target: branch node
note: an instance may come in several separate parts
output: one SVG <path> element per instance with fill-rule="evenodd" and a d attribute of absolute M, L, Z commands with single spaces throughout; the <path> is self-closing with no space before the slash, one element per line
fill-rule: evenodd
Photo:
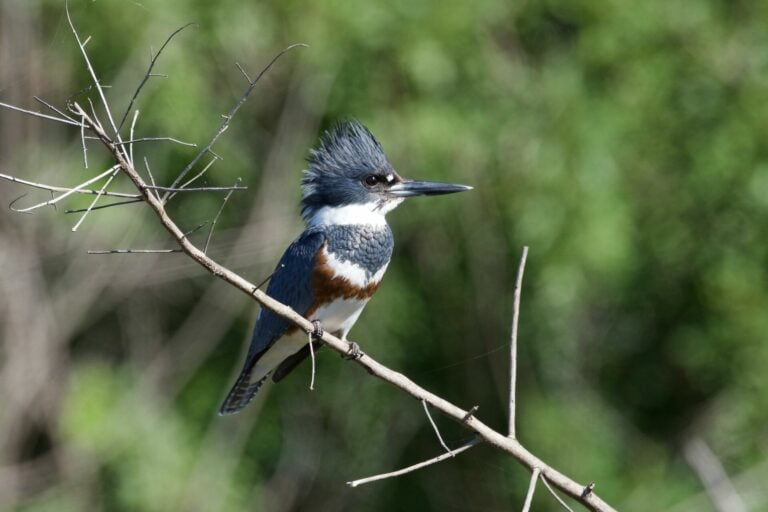
<path fill-rule="evenodd" d="M 470 408 L 462 419 L 462 423 L 467 423 L 473 419 L 475 414 L 479 409 L 479 405 L 474 405 L 471 409 Z"/>

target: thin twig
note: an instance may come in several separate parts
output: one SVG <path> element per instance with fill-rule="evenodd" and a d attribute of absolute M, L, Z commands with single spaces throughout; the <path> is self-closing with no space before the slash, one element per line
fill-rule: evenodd
<path fill-rule="evenodd" d="M 130 130 L 129 133 L 129 137 L 132 141 L 129 141 L 129 158 L 131 163 L 135 168 L 134 152 L 133 141 L 135 128 L 140 111 L 137 108 L 132 119 Z"/>
<path fill-rule="evenodd" d="M 52 116 L 38 112 L 25 109 L 6 103 L 0 102 L 0 107 L 6 108 L 12 110 L 20 112 L 25 114 L 44 119 L 58 122 L 69 125 L 74 126 L 80 127 L 82 123 L 77 122 Z"/>
<path fill-rule="evenodd" d="M 508 422 L 508 437 L 512 438 L 516 438 L 516 391 L 517 369 L 517 342 L 520 304 L 522 283 L 528 251 L 528 247 L 524 245 L 517 270 L 514 292 L 512 324 L 511 328 L 510 343 L 510 354 L 509 358 L 510 370 Z"/>
<path fill-rule="evenodd" d="M 92 255 L 117 254 L 144 254 L 167 253 L 177 253 L 184 252 L 180 249 L 116 249 L 114 250 L 91 250 L 87 251 L 87 254 Z"/>
<path fill-rule="evenodd" d="M 354 487 L 376 481 L 399 476 L 412 472 L 455 456 L 480 443 L 482 439 L 475 437 L 467 443 L 455 449 L 448 452 L 427 460 L 402 469 L 365 478 L 347 482 L 347 485 Z"/>
<path fill-rule="evenodd" d="M 686 440 L 683 446 L 683 455 L 688 464 L 698 477 L 715 509 L 719 512 L 747 512 L 747 507 L 717 456 L 709 447 L 702 437 L 696 435 Z"/>
<path fill-rule="evenodd" d="M 308 333 L 309 348 L 311 361 L 311 376 L 309 388 L 310 392 L 314 390 L 314 386 L 316 374 L 316 361 L 313 343 L 313 333 Z"/>
<path fill-rule="evenodd" d="M 251 94 L 262 77 L 272 66 L 279 58 L 289 51 L 297 47 L 306 47 L 307 45 L 299 43 L 289 46 L 275 56 L 261 71 L 255 79 L 251 82 L 243 95 L 235 105 L 224 118 L 223 122 L 216 131 L 210 140 L 185 168 L 179 174 L 173 182 L 170 188 L 174 188 L 182 182 L 184 178 L 202 157 L 205 154 L 211 149 L 221 135 L 225 132 L 234 116 Z M 167 202 L 170 193 L 163 194 L 163 202 Z"/>
<path fill-rule="evenodd" d="M 103 106 L 111 126 L 113 130 L 115 139 L 120 143 L 121 139 L 119 132 L 112 116 L 111 110 L 104 94 L 102 86 L 95 72 L 85 49 L 85 44 L 82 43 L 72 20 L 68 7 L 68 1 L 65 0 L 65 10 L 68 23 L 82 54 L 84 60 L 101 100 Z M 89 37 L 86 42 L 91 39 Z"/>
<path fill-rule="evenodd" d="M 208 170 L 216 161 L 221 158 L 215 155 L 210 162 L 196 175 L 184 183 L 178 188 L 184 189 L 199 178 L 205 174 Z M 169 196 L 169 200 L 173 198 L 177 193 L 176 191 Z"/>
<path fill-rule="evenodd" d="M 447 451 L 445 452 L 451 453 L 451 449 L 447 446 L 442 437 L 438 428 L 431 415 L 429 411 L 428 406 L 425 400 L 421 400 L 424 410 L 442 447 Z"/>
<path fill-rule="evenodd" d="M 528 489 L 523 507 L 522 512 L 529 512 L 532 500 L 540 473 L 540 469 L 538 467 L 533 469 Z"/>
<path fill-rule="evenodd" d="M 207 187 L 185 188 L 180 188 L 146 185 L 146 189 L 170 192 L 213 192 L 232 191 L 236 190 L 240 191 L 249 189 L 245 186 L 216 187 Z"/>
<path fill-rule="evenodd" d="M 259 289 L 271 279 L 277 271 L 285 267 L 285 264 L 281 263 L 276 269 L 263 280 L 256 286 L 256 289 Z"/>
<path fill-rule="evenodd" d="M 243 68 L 238 62 L 235 62 L 236 67 L 238 68 L 246 79 L 249 84 L 252 83 L 252 82 L 249 76 Z"/>
<path fill-rule="evenodd" d="M 236 189 L 237 184 L 241 182 L 241 178 L 238 177 L 235 182 L 234 186 L 227 194 L 224 198 L 220 207 L 217 213 L 212 222 L 205 244 L 203 252 L 206 254 L 216 225 L 223 210 L 231 195 Z"/>
<path fill-rule="evenodd" d="M 193 143 L 185 142 L 172 137 L 143 137 L 141 138 L 126 140 L 115 144 L 118 145 L 123 145 L 135 143 L 164 141 L 171 142 L 182 145 L 190 147 L 197 147 L 197 144 Z"/>
<path fill-rule="evenodd" d="M 119 172 L 120 171 L 119 166 L 109 177 L 82 216 L 72 229 L 73 232 L 76 232 L 84 221 L 87 216 L 94 208 L 99 200 L 103 195 L 107 188 Z"/>
<path fill-rule="evenodd" d="M 540 479 L 552 495 L 559 503 L 563 507 L 570 512 L 574 512 L 572 508 L 567 505 L 564 501 L 551 486 L 544 475 L 540 475 Z"/>
<path fill-rule="evenodd" d="M 85 134 L 85 124 L 83 120 L 80 130 L 82 146 L 84 168 L 88 169 L 87 148 Z"/>
<path fill-rule="evenodd" d="M 92 189 L 78 189 L 76 190 L 70 187 L 63 187 L 53 186 L 35 182 L 0 173 L 0 179 L 6 180 L 39 189 L 57 192 L 67 192 L 75 190 L 79 194 L 98 194 L 99 191 Z M 140 199 L 142 197 L 137 194 L 114 192 L 106 192 L 101 195 L 116 197 Z"/>
<path fill-rule="evenodd" d="M 122 206 L 132 204 L 140 203 L 145 202 L 143 198 L 129 200 L 116 202 L 98 206 L 94 206 L 91 210 L 97 210 L 109 208 Z M 81 208 L 79 209 L 69 209 L 64 211 L 65 214 L 80 213 L 85 211 L 89 208 Z M 106 191 L 104 195 L 108 196 L 111 194 Z"/>
<path fill-rule="evenodd" d="M 22 213 L 29 212 L 42 207 L 54 204 L 85 187 L 102 179 L 120 167 L 116 165 L 102 173 L 82 183 L 53 199 L 22 209 L 12 209 L 17 212 Z M 98 191 L 96 195 L 100 195 Z"/>
<path fill-rule="evenodd" d="M 112 250 L 91 250 L 87 251 L 87 254 L 95 255 L 114 254 L 146 254 L 169 253 L 178 253 L 183 251 L 180 249 L 114 249 Z M 200 229 L 208 223 L 204 222 L 184 233 L 184 236 L 187 237 Z"/>
<path fill-rule="evenodd" d="M 150 167 L 148 161 L 147 157 L 145 156 L 143 160 L 144 160 L 145 167 L 149 176 L 152 187 L 156 187 L 156 183 Z M 156 192 L 153 192 L 155 196 L 159 198 L 159 194 L 155 191 Z"/>
<path fill-rule="evenodd" d="M 69 120 L 77 124 L 77 121 L 50 103 L 41 98 L 37 96 L 33 96 L 34 99 L 56 113 Z"/>
<path fill-rule="evenodd" d="M 156 54 L 152 55 L 148 69 L 135 91 L 121 119 L 118 130 L 121 130 L 134 104 L 142 89 L 150 77 L 155 76 L 165 76 L 163 75 L 153 74 L 152 71 L 158 59 L 165 48 L 175 36 L 185 29 L 191 26 L 197 26 L 197 23 L 188 23 L 171 33 Z"/>

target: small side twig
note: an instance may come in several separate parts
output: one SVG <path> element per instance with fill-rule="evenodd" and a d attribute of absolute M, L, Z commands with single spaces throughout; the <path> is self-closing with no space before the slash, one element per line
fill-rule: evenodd
<path fill-rule="evenodd" d="M 25 109 L 12 105 L 6 103 L 0 102 L 0 107 L 15 111 L 36 117 L 48 120 L 55 121 L 60 123 L 79 127 L 83 126 L 83 123 L 72 120 L 60 118 L 52 116 L 38 112 Z"/>
<path fill-rule="evenodd" d="M 135 143 L 164 141 L 178 144 L 190 147 L 197 147 L 197 144 L 193 143 L 185 142 L 172 137 L 142 137 L 135 139 L 127 140 L 114 144 L 118 146 L 122 145 L 126 145 Z"/>
<path fill-rule="evenodd" d="M 159 49 L 157 53 L 151 56 L 150 63 L 147 71 L 135 91 L 121 119 L 118 130 L 121 130 L 134 104 L 145 84 L 146 84 L 150 77 L 157 76 L 165 76 L 153 73 L 151 73 L 156 63 L 163 51 L 175 36 L 190 26 L 196 26 L 196 23 L 189 23 L 172 32 Z"/>
<path fill-rule="evenodd" d="M 313 334 L 310 332 L 308 335 L 308 342 L 310 354 L 311 362 L 311 376 L 309 388 L 310 391 L 314 391 L 314 386 L 316 374 L 316 361 L 314 349 L 313 338 Z"/>
<path fill-rule="evenodd" d="M 80 194 L 92 195 L 99 194 L 99 191 L 92 189 L 74 189 L 70 187 L 64 187 L 48 185 L 18 178 L 17 177 L 0 173 L 0 179 L 6 180 L 12 182 L 17 183 L 35 188 L 55 192 L 73 192 Z M 139 199 L 142 197 L 138 194 L 115 192 L 104 192 L 102 195 L 106 196 Z"/>
<path fill-rule="evenodd" d="M 572 508 L 568 506 L 565 502 L 557 493 L 552 487 L 549 483 L 543 473 L 540 477 L 542 482 L 559 504 L 569 512 L 574 512 Z"/>
<path fill-rule="evenodd" d="M 132 204 L 141 203 L 145 201 L 141 198 L 137 199 L 133 199 L 124 201 L 115 202 L 90 208 L 92 211 L 97 210 L 109 208 L 122 206 Z M 65 214 L 69 214 L 85 212 L 89 208 L 80 208 L 78 209 L 68 209 L 64 211 Z M 106 196 L 110 195 L 110 193 L 106 192 L 103 194 Z"/>
<path fill-rule="evenodd" d="M 233 117 L 246 101 L 255 88 L 259 81 L 272 66 L 278 60 L 286 53 L 295 48 L 308 46 L 300 43 L 289 46 L 279 53 L 265 66 L 254 80 L 249 83 L 249 86 L 239 100 L 224 118 L 224 120 L 209 141 L 185 168 L 179 174 L 173 182 L 170 188 L 174 188 L 179 185 L 190 171 L 205 154 L 209 152 L 218 139 L 227 129 Z M 166 192 L 163 197 L 163 202 L 167 202 L 170 193 Z"/>
<path fill-rule="evenodd" d="M 86 254 L 93 255 L 118 254 L 145 254 L 168 253 L 177 253 L 184 252 L 180 249 L 116 249 L 112 250 L 88 250 Z"/>
<path fill-rule="evenodd" d="M 350 487 L 354 487 L 376 481 L 399 476 L 412 472 L 455 456 L 463 452 L 480 443 L 481 439 L 475 437 L 467 443 L 447 453 L 444 453 L 438 456 L 402 469 L 365 478 L 347 482 Z"/>
<path fill-rule="evenodd" d="M 441 445 L 446 451 L 446 452 L 451 453 L 451 451 L 446 444 L 443 439 L 438 428 L 431 415 L 428 408 L 426 401 L 422 399 L 421 402 L 426 415 L 427 415 L 429 421 L 432 426 L 435 433 Z"/>
<path fill-rule="evenodd" d="M 235 190 L 237 190 L 237 184 L 241 182 L 241 178 L 238 177 L 235 182 L 235 185 L 229 191 L 225 197 L 216 215 L 213 220 L 204 246 L 203 253 L 206 254 L 216 225 L 223 210 L 230 197 Z"/>
<path fill-rule="evenodd" d="M 107 188 L 111 183 L 119 172 L 120 168 L 116 168 L 104 184 L 101 189 L 83 214 L 79 221 L 75 225 L 72 229 L 73 232 L 76 232 L 84 221 L 87 216 L 94 208 L 99 200 L 103 195 Z"/>
<path fill-rule="evenodd" d="M 508 437 L 512 438 L 516 438 L 516 391 L 517 369 L 517 339 L 522 282 L 528 251 L 528 247 L 524 245 L 518 266 L 514 290 L 513 313 L 510 340 L 510 354 L 509 358 L 510 370 L 508 422 Z"/>
<path fill-rule="evenodd" d="M 151 183 L 151 186 L 154 187 L 156 186 L 156 183 L 146 156 L 143 158 L 146 170 Z M 159 194 L 155 191 L 150 193 L 154 193 L 155 197 L 159 198 Z"/>
<path fill-rule="evenodd" d="M 533 469 L 528 489 L 523 507 L 522 512 L 529 512 L 536 486 L 540 473 L 540 468 L 537 467 Z"/>
<path fill-rule="evenodd" d="M 88 180 L 60 195 L 53 199 L 22 209 L 11 208 L 16 212 L 23 213 L 29 212 L 42 207 L 52 205 L 88 186 L 104 178 L 119 168 L 119 165 L 115 165 L 104 172 Z M 96 192 L 97 195 L 102 195 L 97 192 Z"/>
<path fill-rule="evenodd" d="M 186 188 L 181 188 L 157 186 L 152 186 L 148 185 L 144 188 L 151 190 L 155 190 L 169 192 L 220 192 L 224 191 L 247 190 L 249 187 L 241 186 L 219 187 L 208 187 Z"/>
<path fill-rule="evenodd" d="M 54 112 L 74 123 L 77 123 L 77 121 L 50 103 L 41 98 L 37 96 L 33 96 L 34 99 L 48 108 Z"/>

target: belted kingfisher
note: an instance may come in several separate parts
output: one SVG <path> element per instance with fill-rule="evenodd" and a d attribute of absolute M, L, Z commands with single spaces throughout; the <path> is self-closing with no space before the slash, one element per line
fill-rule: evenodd
<path fill-rule="evenodd" d="M 393 169 L 378 141 L 359 121 L 342 122 L 323 134 L 318 148 L 310 151 L 302 182 L 301 214 L 307 226 L 304 232 L 287 248 L 271 278 L 266 294 L 289 306 L 321 328 L 344 340 L 369 300 L 378 288 L 389 263 L 393 248 L 393 236 L 384 216 L 411 196 L 445 194 L 470 190 L 470 186 L 404 179 Z M 308 336 L 280 316 L 263 308 L 256 323 L 243 369 L 220 409 L 219 415 L 236 414 L 249 403 L 265 380 L 271 375 L 274 382 L 280 381 L 310 354 L 316 343 L 310 348 Z M 353 343 L 350 350 L 357 350 Z"/>

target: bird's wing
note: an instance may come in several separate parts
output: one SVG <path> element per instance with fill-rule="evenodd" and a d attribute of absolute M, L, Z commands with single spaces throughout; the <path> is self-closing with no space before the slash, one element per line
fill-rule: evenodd
<path fill-rule="evenodd" d="M 316 254 L 326 241 L 325 234 L 319 230 L 307 230 L 287 248 L 271 278 L 267 291 L 267 295 L 288 306 L 304 316 L 313 304 L 314 294 L 312 287 L 312 278 Z M 260 357 L 292 327 L 291 323 L 278 315 L 266 309 L 262 309 L 258 318 L 244 366 L 235 384 L 225 400 L 219 412 L 223 415 L 236 413 L 248 404 L 266 377 L 261 375 L 254 375 L 254 369 Z"/>

